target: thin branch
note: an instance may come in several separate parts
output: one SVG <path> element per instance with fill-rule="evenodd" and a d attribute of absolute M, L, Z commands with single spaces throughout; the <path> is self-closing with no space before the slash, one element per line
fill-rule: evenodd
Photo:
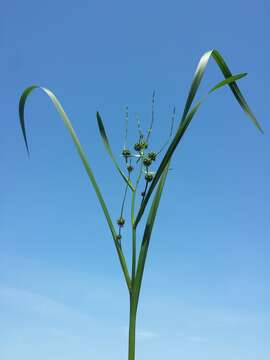
<path fill-rule="evenodd" d="M 125 203 L 127 194 L 128 187 L 127 183 L 125 188 L 124 195 L 122 202 L 120 216 L 120 218 L 123 218 L 123 215 Z M 121 226 L 119 225 L 118 232 L 119 237 L 120 235 L 119 241 L 121 247 Z M 130 171 L 128 174 L 128 180 L 130 180 Z M 131 166 L 131 162 L 130 160 L 130 164 Z"/>
<path fill-rule="evenodd" d="M 141 206 L 142 204 L 144 199 L 147 191 L 149 182 L 147 180 L 145 186 L 143 193 L 142 194 Z"/>
<path fill-rule="evenodd" d="M 135 187 L 135 191 L 136 191 L 140 181 L 143 170 L 143 165 L 142 158 L 140 158 L 141 162 L 141 164 L 138 177 L 136 181 Z"/>
<path fill-rule="evenodd" d="M 140 140 L 144 137 L 143 134 L 142 130 L 141 129 L 141 123 L 139 115 L 136 113 L 136 116 L 135 114 L 138 130 L 139 134 L 139 138 Z"/>
<path fill-rule="evenodd" d="M 149 140 L 149 138 L 151 134 L 153 128 L 154 120 L 154 114 L 155 116 L 154 112 L 155 98 L 155 91 L 153 91 L 152 100 L 152 109 L 151 120 L 150 127 L 149 127 L 146 139 L 147 143 Z"/>
<path fill-rule="evenodd" d="M 128 110 L 128 106 L 126 106 L 125 119 L 125 130 L 124 145 L 124 149 L 126 149 L 127 145 L 128 128 L 128 121 L 129 115 Z"/>

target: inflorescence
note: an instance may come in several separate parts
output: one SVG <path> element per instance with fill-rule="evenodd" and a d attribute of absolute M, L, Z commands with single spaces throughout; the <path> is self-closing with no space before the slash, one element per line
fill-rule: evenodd
<path fill-rule="evenodd" d="M 131 151 L 127 145 L 128 139 L 127 140 L 128 132 L 128 119 L 129 121 L 128 107 L 126 107 L 125 122 L 126 123 L 125 132 L 124 146 L 122 152 L 122 156 L 125 162 L 128 175 L 128 181 L 131 177 L 131 173 L 135 170 L 136 166 L 140 165 L 137 170 L 137 178 L 136 182 L 135 191 L 136 191 L 141 179 L 141 176 L 144 175 L 145 184 L 143 192 L 141 190 L 142 203 L 147 193 L 148 188 L 148 184 L 153 180 L 155 176 L 155 172 L 151 168 L 159 155 L 167 145 L 172 135 L 174 122 L 175 112 L 175 107 L 173 110 L 172 122 L 171 124 L 169 138 L 163 145 L 159 151 L 150 151 L 146 152 L 148 149 L 150 136 L 152 132 L 154 121 L 154 113 L 155 93 L 154 91 L 152 99 L 152 113 L 150 125 L 146 135 L 143 134 L 139 117 L 136 115 L 137 124 L 139 136 L 138 140 L 133 146 L 135 153 Z M 121 240 L 122 238 L 121 231 L 125 224 L 125 220 L 123 216 L 125 203 L 128 187 L 127 183 L 126 186 L 122 203 L 120 215 L 117 221 L 118 226 L 119 230 L 116 237 L 121 247 Z"/>

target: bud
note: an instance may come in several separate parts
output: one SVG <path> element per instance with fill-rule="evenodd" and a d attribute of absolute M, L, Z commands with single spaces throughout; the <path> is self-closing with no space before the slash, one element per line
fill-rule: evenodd
<path fill-rule="evenodd" d="M 149 152 L 148 155 L 147 155 L 150 160 L 155 161 L 156 159 L 157 153 L 153 151 L 151 152 Z"/>
<path fill-rule="evenodd" d="M 117 239 L 120 243 L 121 238 L 122 238 L 120 234 L 119 233 L 116 237 L 116 241 Z"/>
<path fill-rule="evenodd" d="M 143 191 L 142 193 L 141 191 L 141 196 L 144 197 L 145 195 L 145 191 Z"/>
<path fill-rule="evenodd" d="M 121 217 L 117 220 L 117 224 L 121 227 L 123 227 L 125 223 L 125 221 L 123 217 Z"/>

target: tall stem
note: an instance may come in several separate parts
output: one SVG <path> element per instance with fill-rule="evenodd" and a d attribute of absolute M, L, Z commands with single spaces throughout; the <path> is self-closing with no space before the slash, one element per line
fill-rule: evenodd
<path fill-rule="evenodd" d="M 136 329 L 136 319 L 138 302 L 139 296 L 139 292 L 135 291 L 136 271 L 137 262 L 136 249 L 136 226 L 134 225 L 135 219 L 135 207 L 136 193 L 140 180 L 142 173 L 143 167 L 143 163 L 140 157 L 141 163 L 138 178 L 137 177 L 135 188 L 132 192 L 131 215 L 132 237 L 132 263 L 131 284 L 131 288 L 129 288 L 130 302 L 129 328 L 129 332 L 128 355 L 128 360 L 135 360 L 135 351 Z"/>
<path fill-rule="evenodd" d="M 130 304 L 129 327 L 129 333 L 128 356 L 128 360 L 135 360 L 135 349 L 136 327 L 136 319 L 137 307 L 137 303 L 136 299 L 134 295 L 134 288 L 136 272 L 136 229 L 133 225 L 134 221 L 135 201 L 136 189 L 132 194 L 131 218 L 132 228 L 132 265 L 131 284 L 131 288 L 129 293 L 130 297 Z"/>
<path fill-rule="evenodd" d="M 128 360 L 135 360 L 135 348 L 136 330 L 136 324 L 137 306 L 137 302 L 133 300 L 135 300 L 134 295 L 133 296 L 131 292 L 130 295 L 130 307 L 129 326 L 129 335 L 128 354 Z"/>

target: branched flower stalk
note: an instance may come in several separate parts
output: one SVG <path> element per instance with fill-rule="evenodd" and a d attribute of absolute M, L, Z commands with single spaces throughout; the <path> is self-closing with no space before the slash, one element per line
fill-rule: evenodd
<path fill-rule="evenodd" d="M 139 137 L 134 146 L 129 148 L 127 143 L 128 127 L 128 108 L 126 111 L 124 145 L 122 151 L 122 156 L 125 170 L 121 169 L 113 154 L 100 113 L 96 114 L 100 134 L 107 152 L 125 184 L 123 199 L 120 210 L 120 214 L 116 224 L 113 221 L 98 184 L 77 136 L 68 117 L 58 99 L 49 89 L 34 85 L 25 89 L 20 98 L 19 107 L 20 124 L 28 154 L 29 150 L 26 134 L 24 112 L 26 100 L 32 91 L 38 88 L 42 89 L 49 97 L 59 114 L 69 132 L 95 191 L 110 230 L 117 254 L 128 290 L 130 303 L 128 353 L 128 360 L 135 360 L 136 317 L 144 270 L 149 245 L 156 216 L 172 157 L 177 147 L 194 116 L 209 94 L 224 86 L 228 85 L 240 106 L 258 129 L 262 132 L 261 128 L 243 96 L 236 82 L 244 77 L 247 73 L 232 74 L 220 53 L 216 50 L 212 50 L 205 53 L 200 60 L 194 75 L 181 118 L 174 134 L 173 129 L 175 118 L 175 107 L 173 111 L 169 138 L 158 152 L 148 147 L 154 123 L 155 92 L 152 98 L 152 112 L 149 129 L 143 134 L 139 117 L 137 119 Z M 215 85 L 208 93 L 194 104 L 195 97 L 210 58 L 213 58 L 224 76 L 224 80 Z M 130 217 L 132 233 L 131 237 L 132 261 L 131 266 L 127 265 L 126 259 L 122 246 L 122 230 L 126 222 L 124 215 L 127 196 L 127 192 L 131 192 Z M 150 200 L 152 201 L 147 217 L 142 239 L 137 239 L 137 230 Z M 144 180 L 143 188 L 139 189 L 143 178 Z M 156 165 L 156 171 L 152 170 L 153 165 Z M 161 155 L 164 150 L 165 154 Z"/>

